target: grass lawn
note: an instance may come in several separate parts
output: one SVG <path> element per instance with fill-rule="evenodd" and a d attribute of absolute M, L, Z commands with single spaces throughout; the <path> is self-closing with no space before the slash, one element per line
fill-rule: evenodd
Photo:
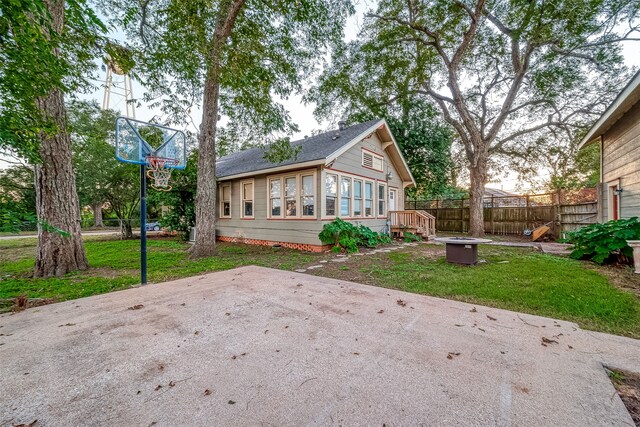
<path fill-rule="evenodd" d="M 574 321 L 584 328 L 640 338 L 640 279 L 631 273 L 631 268 L 596 268 L 592 264 L 535 252 L 531 249 L 482 245 L 479 250 L 480 257 L 488 261 L 474 267 L 451 265 L 444 262 L 444 247 L 428 244 L 385 253 L 350 257 L 346 263 L 327 263 L 321 268 L 308 271 L 312 274 L 342 279 L 429 295 Z M 91 270 L 53 279 L 34 279 L 29 277 L 33 264 L 35 239 L 0 241 L 0 301 L 26 294 L 30 298 L 51 298 L 61 301 L 127 288 L 139 282 L 139 241 L 106 240 L 102 237 L 85 238 Z M 148 245 L 149 282 L 157 282 L 252 264 L 287 270 L 292 270 L 315 264 L 320 260 L 332 258 L 333 254 L 313 254 L 284 249 L 243 245 L 219 244 L 218 256 L 194 261 L 187 259 L 187 245 L 172 239 L 150 239 Z"/>

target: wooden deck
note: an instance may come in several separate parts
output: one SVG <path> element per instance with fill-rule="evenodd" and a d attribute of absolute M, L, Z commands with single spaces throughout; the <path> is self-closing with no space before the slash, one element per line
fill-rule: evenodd
<path fill-rule="evenodd" d="M 436 231 L 436 222 L 435 217 L 424 211 L 420 210 L 404 210 L 400 211 L 390 211 L 390 229 L 391 233 L 398 233 L 409 232 L 423 237 L 429 240 L 435 237 Z"/>

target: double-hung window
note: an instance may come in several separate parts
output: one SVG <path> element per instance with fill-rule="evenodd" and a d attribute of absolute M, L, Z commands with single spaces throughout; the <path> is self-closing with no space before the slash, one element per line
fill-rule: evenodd
<path fill-rule="evenodd" d="M 223 184 L 221 186 L 220 209 L 220 218 L 231 218 L 231 184 Z"/>
<path fill-rule="evenodd" d="M 277 178 L 269 180 L 270 190 L 270 197 L 269 201 L 270 217 L 282 217 L 282 204 L 281 195 L 282 197 L 281 178 Z"/>
<path fill-rule="evenodd" d="M 338 178 L 337 175 L 327 174 L 325 181 L 325 216 L 336 216 L 336 206 Z"/>
<path fill-rule="evenodd" d="M 254 184 L 253 180 L 251 181 L 245 181 L 241 183 L 242 199 L 241 211 L 243 218 L 253 218 L 254 216 L 253 206 L 254 194 Z"/>
<path fill-rule="evenodd" d="M 295 176 L 285 178 L 285 217 L 297 217 L 297 179 Z"/>
<path fill-rule="evenodd" d="M 302 200 L 302 217 L 311 217 L 315 216 L 314 179 L 314 175 L 302 175 L 301 180 L 301 184 L 302 190 L 301 194 Z"/>
<path fill-rule="evenodd" d="M 340 216 L 345 217 L 349 217 L 351 210 L 351 178 L 347 177 L 342 177 L 341 181 L 340 194 Z"/>
<path fill-rule="evenodd" d="M 362 210 L 362 205 L 363 199 L 362 201 L 363 192 L 362 194 L 363 188 L 362 189 L 363 183 L 361 180 L 354 180 L 353 185 L 354 201 L 353 212 L 353 216 L 362 216 L 363 211 Z"/>
<path fill-rule="evenodd" d="M 385 216 L 385 218 L 387 214 L 386 209 L 386 186 L 383 184 L 378 183 L 378 216 Z"/>
<path fill-rule="evenodd" d="M 365 209 L 365 216 L 370 217 L 374 216 L 373 209 L 373 183 L 371 182 L 365 182 L 365 189 L 364 193 L 365 199 L 364 203 Z"/>

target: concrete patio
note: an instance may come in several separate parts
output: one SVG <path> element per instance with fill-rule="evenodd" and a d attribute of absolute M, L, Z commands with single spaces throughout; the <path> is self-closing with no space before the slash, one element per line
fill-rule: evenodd
<path fill-rule="evenodd" d="M 640 372 L 640 341 L 582 330 L 572 323 L 302 274 L 256 267 L 246 267 L 36 308 L 0 318 L 0 426 L 34 422 L 44 426 L 92 425 L 170 426 L 239 425 L 381 425 L 621 426 L 634 425 L 603 369 L 604 365 Z"/>

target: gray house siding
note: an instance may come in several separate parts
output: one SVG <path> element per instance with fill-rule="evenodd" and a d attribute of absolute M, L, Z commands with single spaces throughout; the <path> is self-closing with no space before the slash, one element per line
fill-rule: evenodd
<path fill-rule="evenodd" d="M 603 135 L 602 146 L 602 201 L 599 205 L 600 215 L 603 221 L 611 220 L 614 216 L 612 211 L 613 203 L 613 192 L 616 186 L 624 190 L 618 199 L 619 207 L 619 218 L 628 218 L 640 215 L 640 103 L 637 103 L 628 111 Z"/>
<path fill-rule="evenodd" d="M 322 166 L 269 174 L 261 174 L 250 177 L 230 180 L 219 179 L 218 208 L 220 213 L 223 186 L 231 183 L 231 218 L 220 217 L 217 224 L 217 236 L 238 241 L 253 239 L 272 242 L 282 242 L 311 245 L 323 245 L 318 236 L 324 225 L 339 217 L 357 224 L 362 224 L 380 232 L 386 231 L 389 206 L 389 189 L 396 190 L 395 210 L 402 210 L 404 201 L 404 186 L 397 170 L 389 158 L 375 132 L 371 137 L 358 143 L 337 157 L 334 162 L 327 167 Z M 270 180 L 282 178 L 283 182 L 288 177 L 301 176 L 315 173 L 314 206 L 314 216 L 302 218 L 299 196 L 297 205 L 300 218 L 292 219 L 270 217 Z M 350 215 L 327 215 L 325 203 L 326 199 L 326 187 L 325 182 L 327 174 L 337 175 L 339 178 L 344 177 L 351 179 Z M 363 183 L 371 182 L 373 186 L 373 217 L 353 216 L 354 197 L 353 189 L 355 179 Z M 242 218 L 241 183 L 253 179 L 254 194 L 253 199 L 253 219 Z M 383 156 L 384 171 L 378 171 L 362 167 L 362 148 Z M 385 185 L 384 203 L 386 216 L 378 216 L 378 184 Z M 391 177 L 387 180 L 387 173 L 391 173 Z M 298 180 L 298 192 L 301 184 Z"/>

